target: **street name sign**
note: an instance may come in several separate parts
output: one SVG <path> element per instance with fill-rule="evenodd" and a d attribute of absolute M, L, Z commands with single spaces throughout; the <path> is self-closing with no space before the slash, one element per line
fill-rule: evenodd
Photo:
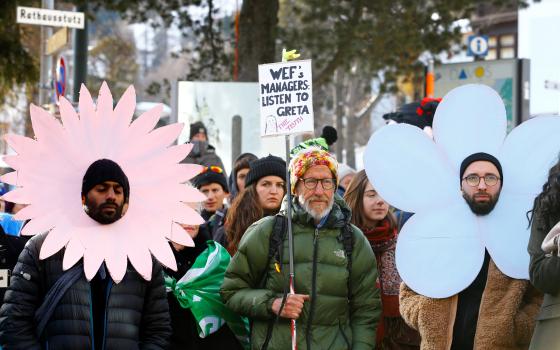
<path fill-rule="evenodd" d="M 84 13 L 82 12 L 63 11 L 29 7 L 17 6 L 17 23 L 39 25 L 58 27 L 66 27 L 79 29 L 83 29 L 85 21 Z"/>

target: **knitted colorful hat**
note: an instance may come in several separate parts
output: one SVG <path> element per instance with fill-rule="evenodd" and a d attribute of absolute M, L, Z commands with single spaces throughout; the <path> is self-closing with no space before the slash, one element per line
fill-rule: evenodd
<path fill-rule="evenodd" d="M 310 167 L 318 165 L 324 165 L 328 166 L 332 173 L 338 184 L 338 163 L 334 157 L 328 152 L 321 148 L 314 146 L 303 148 L 291 159 L 289 167 L 290 171 L 290 184 L 292 193 L 295 193 L 295 189 L 298 179 L 302 178 L 305 173 Z"/>

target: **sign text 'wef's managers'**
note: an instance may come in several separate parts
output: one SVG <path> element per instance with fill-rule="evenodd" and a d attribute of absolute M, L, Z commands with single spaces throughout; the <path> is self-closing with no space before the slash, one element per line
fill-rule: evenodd
<path fill-rule="evenodd" d="M 277 106 L 276 111 L 276 116 L 296 116 L 304 114 L 309 114 L 309 109 L 305 102 L 309 100 L 309 93 L 305 90 L 309 90 L 310 84 L 301 70 L 301 67 L 289 66 L 290 67 L 269 68 L 270 77 L 272 77 L 273 82 L 263 83 L 260 84 L 260 92 L 262 97 L 261 102 L 262 107 Z M 303 103 L 300 105 L 297 103 Z"/>

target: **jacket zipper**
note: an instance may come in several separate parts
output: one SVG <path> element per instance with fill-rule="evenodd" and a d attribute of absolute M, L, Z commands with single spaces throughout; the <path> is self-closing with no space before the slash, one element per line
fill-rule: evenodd
<path fill-rule="evenodd" d="M 310 350 L 311 348 L 310 342 L 311 340 L 311 329 L 314 312 L 316 293 L 316 285 L 317 263 L 317 252 L 318 250 L 317 243 L 319 231 L 319 228 L 315 228 L 313 243 L 313 249 L 312 272 L 312 278 L 311 297 L 309 313 L 306 332 L 306 337 L 307 349 Z"/>
<path fill-rule="evenodd" d="M 93 311 L 92 307 L 93 303 L 92 298 L 91 284 L 88 283 L 89 287 L 89 291 L 90 307 L 90 326 L 91 340 L 92 350 L 95 350 L 94 329 Z"/>
<path fill-rule="evenodd" d="M 108 311 L 107 313 L 108 308 L 108 304 L 111 288 L 112 290 L 112 279 L 109 279 L 107 287 L 105 302 L 104 319 L 103 337 L 102 340 L 103 344 L 102 345 L 102 350 L 104 350 L 106 345 L 107 322 L 107 317 Z M 110 278 L 108 275 L 106 278 Z"/>

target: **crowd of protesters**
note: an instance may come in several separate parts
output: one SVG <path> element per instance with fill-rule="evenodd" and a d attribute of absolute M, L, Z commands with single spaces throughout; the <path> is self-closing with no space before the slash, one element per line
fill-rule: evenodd
<path fill-rule="evenodd" d="M 291 320 L 297 320 L 296 346 L 301 349 L 420 349 L 424 350 L 509 349 L 559 349 L 557 340 L 560 261 L 557 253 L 558 235 L 552 243 L 553 254 L 544 253 L 540 246 L 551 230 L 560 231 L 560 162 L 551 169 L 549 179 L 535 203 L 529 249 L 531 281 L 513 279 L 501 273 L 487 251 L 480 272 L 468 288 L 448 298 L 435 299 L 418 294 L 403 282 L 396 267 L 395 250 L 400 228 L 411 215 L 390 206 L 373 187 L 364 170 L 357 170 L 337 161 L 328 148 L 336 141 L 336 131 L 328 126 L 319 138 L 304 142 L 294 149 L 289 163 L 274 155 L 260 157 L 247 152 L 236 158 L 228 178 L 220 158 L 210 144 L 205 126 L 198 122 L 190 125 L 190 141 L 195 146 L 185 162 L 200 164 L 204 168 L 190 183 L 208 198 L 199 205 L 190 204 L 206 222 L 200 225 L 181 225 L 194 241 L 194 248 L 170 242 L 177 267 L 175 272 L 154 261 L 152 281 L 145 281 L 129 266 L 125 279 L 115 285 L 102 268 L 90 282 L 82 275 L 64 274 L 62 253 L 39 262 L 39 252 L 47 234 L 39 234 L 24 247 L 26 240 L 16 234 L 8 235 L 0 225 L 0 287 L 3 304 L 0 310 L 0 346 L 4 349 L 287 349 L 292 347 Z M 103 225 L 112 224 L 124 214 L 129 198 L 128 179 L 118 164 L 106 159 L 92 164 L 83 178 L 82 199 L 90 217 Z M 499 198 L 504 179 L 499 161 L 487 153 L 475 153 L 461 163 L 460 189 L 474 215 L 489 215 Z M 198 285 L 179 285 L 203 270 L 211 252 L 224 253 L 222 270 L 213 273 L 204 292 L 212 294 L 217 302 L 207 307 L 226 321 L 205 327 L 208 318 L 185 297 L 186 288 L 205 288 Z M 291 221 L 294 243 L 295 290 L 290 292 L 289 259 L 286 219 L 288 204 L 291 208 Z M 49 298 L 53 287 L 61 289 L 60 280 L 70 285 L 55 303 Z M 5 212 L 14 213 L 20 208 L 10 203 L 2 203 Z M 537 318 L 541 305 L 549 310 Z M 386 118 L 395 120 L 403 117 L 397 113 Z M 44 311 L 50 316 L 41 318 Z"/>

